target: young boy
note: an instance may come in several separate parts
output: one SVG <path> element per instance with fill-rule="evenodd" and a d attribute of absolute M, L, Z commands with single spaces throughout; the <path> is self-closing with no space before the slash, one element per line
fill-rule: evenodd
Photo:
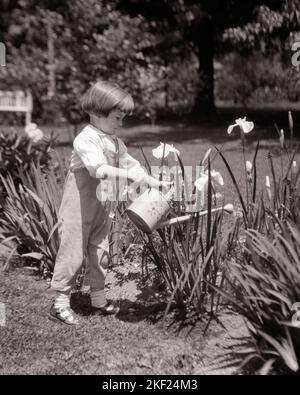
<path fill-rule="evenodd" d="M 50 318 L 55 319 L 70 325 L 76 325 L 78 321 L 70 307 L 70 293 L 78 272 L 81 267 L 85 255 L 87 254 L 92 310 L 101 314 L 116 314 L 119 310 L 111 304 L 107 303 L 104 290 L 106 270 L 109 260 L 109 233 L 111 222 L 111 213 L 115 208 L 115 203 L 108 200 L 99 199 L 99 190 L 106 182 L 113 182 L 117 178 L 122 181 L 128 180 L 138 183 L 144 183 L 156 188 L 169 186 L 169 183 L 159 181 L 147 174 L 143 169 L 139 162 L 128 154 L 126 146 L 117 136 L 124 117 L 133 111 L 134 105 L 132 97 L 117 85 L 108 82 L 100 81 L 91 86 L 84 95 L 81 103 L 83 111 L 90 115 L 90 123 L 77 136 L 74 140 L 69 172 L 66 179 L 63 196 L 59 213 L 59 231 L 61 239 L 51 284 L 51 288 L 56 291 L 56 298 L 50 310 Z"/>

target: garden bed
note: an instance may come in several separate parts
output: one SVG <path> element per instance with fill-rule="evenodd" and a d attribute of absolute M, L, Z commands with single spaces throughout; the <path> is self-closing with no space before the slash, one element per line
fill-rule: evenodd
<path fill-rule="evenodd" d="M 108 275 L 107 288 L 108 296 L 120 304 L 122 311 L 117 317 L 99 317 L 86 315 L 87 311 L 82 307 L 88 298 L 77 293 L 72 296 L 73 305 L 80 318 L 80 325 L 75 329 L 48 320 L 48 312 L 53 296 L 49 288 L 49 283 L 19 267 L 6 274 L 0 273 L 0 301 L 6 305 L 6 327 L 1 327 L 0 336 L 1 349 L 0 364 L 0 374 L 178 374 L 237 374 L 238 362 L 233 354 L 247 332 L 243 320 L 232 312 L 224 311 L 220 316 L 222 325 L 213 320 L 206 334 L 203 334 L 208 319 L 196 320 L 192 313 L 183 320 L 179 311 L 172 311 L 165 321 L 161 321 L 165 306 L 162 302 L 159 289 L 149 283 L 142 286 L 140 268 L 129 263 L 115 267 Z"/>
<path fill-rule="evenodd" d="M 211 257 L 206 249 L 201 250 L 204 258 L 194 261 L 193 271 L 186 275 L 189 259 L 185 256 L 180 264 L 183 272 L 177 271 L 175 276 L 166 271 L 157 272 L 160 266 L 173 270 L 178 254 L 173 262 L 167 244 L 163 245 L 159 237 L 151 240 L 157 243 L 161 262 L 152 261 L 152 265 L 145 267 L 140 255 L 134 260 L 123 258 L 109 272 L 106 285 L 108 297 L 121 307 L 121 312 L 115 317 L 94 317 L 89 312 L 89 296 L 75 291 L 72 297 L 72 306 L 80 318 L 80 325 L 76 328 L 63 327 L 48 320 L 48 312 L 53 296 L 49 288 L 49 282 L 39 276 L 33 265 L 26 269 L 12 263 L 9 273 L 1 273 L 0 302 L 6 305 L 6 325 L 2 328 L 0 340 L 4 347 L 0 370 L 7 373 L 21 373 L 160 374 L 212 374 L 238 374 L 237 366 L 243 358 L 242 353 L 236 354 L 239 349 L 246 350 L 248 332 L 242 318 L 235 313 L 223 300 L 216 319 L 211 321 L 202 307 L 210 304 L 211 289 L 220 282 L 216 281 L 210 290 L 205 285 L 224 267 L 222 259 L 206 265 L 215 269 L 201 281 L 197 281 L 205 256 Z M 217 126 L 198 130 L 196 125 L 149 126 L 145 125 L 124 130 L 122 135 L 129 148 L 129 152 L 143 163 L 144 159 L 140 147 L 149 158 L 154 147 L 161 141 L 175 144 L 181 153 L 180 157 L 185 166 L 196 166 L 209 148 L 215 146 L 221 151 L 220 155 L 211 154 L 212 168 L 222 173 L 224 184 L 222 202 L 233 203 L 235 216 L 225 215 L 223 224 L 217 226 L 219 238 L 231 228 L 241 209 L 241 201 L 234 187 L 232 177 L 226 166 L 233 170 L 240 194 L 248 198 L 249 173 L 245 174 L 244 160 L 253 161 L 257 147 L 256 140 L 261 139 L 255 162 L 256 168 L 255 177 L 258 197 L 262 192 L 267 205 L 259 219 L 272 228 L 270 218 L 282 215 L 282 206 L 288 213 L 291 199 L 286 199 L 287 189 L 282 195 L 284 204 L 280 204 L 281 195 L 272 201 L 271 190 L 266 188 L 266 175 L 275 183 L 275 174 L 283 176 L 283 165 L 292 164 L 289 154 L 282 149 L 274 128 L 274 139 L 266 139 L 266 131 L 262 128 L 256 128 L 254 137 L 250 136 L 244 144 L 234 136 L 230 136 Z M 57 237 L 49 250 L 45 250 L 49 233 L 56 222 L 57 199 L 55 208 L 47 197 L 55 196 L 58 200 L 61 183 L 56 183 L 53 172 L 48 180 L 52 180 L 51 191 L 39 170 L 35 168 L 35 183 L 39 185 L 39 199 L 35 198 L 33 210 L 31 197 L 23 193 L 22 198 L 32 218 L 30 226 L 47 223 L 48 228 L 41 228 L 39 240 L 30 235 L 35 248 L 47 257 L 51 264 L 46 271 L 48 278 L 53 265 L 57 247 Z M 238 231 L 234 241 L 241 247 L 227 263 L 231 276 L 239 265 L 243 275 L 254 270 L 251 262 L 243 261 L 243 250 L 245 242 Z M 252 307 L 247 294 L 237 300 L 235 308 L 257 324 L 257 309 Z M 178 285 L 183 298 L 175 300 L 186 303 L 187 310 L 175 308 L 172 304 L 168 315 L 163 319 L 171 293 Z M 9 224 L 8 232 L 19 231 L 18 220 L 25 217 L 21 210 L 15 214 L 16 223 Z M 68 160 L 72 147 L 60 145 L 57 149 L 61 157 Z M 10 190 L 10 210 L 14 210 L 18 203 L 16 189 Z M 267 306 L 259 308 L 260 313 L 265 307 L 273 320 L 272 311 L 278 312 L 277 306 L 287 301 L 282 296 L 279 304 L 276 300 L 274 311 Z M 292 179 L 297 180 L 295 175 L 299 162 L 299 151 L 293 159 Z M 44 212 L 43 200 L 51 207 L 53 215 Z M 282 338 L 280 324 L 271 334 Z M 288 176 L 274 189 L 294 184 L 290 182 L 286 183 Z M 28 229 L 19 235 L 20 240 L 26 240 Z M 255 260 L 260 275 L 259 263 L 261 258 L 264 269 L 263 255 Z M 218 304 L 213 296 L 211 300 L 212 312 Z M 195 290 L 198 285 L 193 302 L 188 292 Z M 289 367 L 296 372 L 296 363 L 293 359 Z M 177 239 L 166 232 L 168 242 Z M 255 292 L 261 288 L 253 279 Z M 255 349 L 261 363 L 266 361 Z M 268 283 L 275 285 L 276 275 Z M 3 249 L 1 256 L 4 262 L 5 253 Z M 188 231 L 184 240 L 189 241 Z M 193 304 L 198 310 L 198 315 L 193 308 Z M 152 164 L 159 164 L 152 158 Z M 284 305 L 283 311 L 289 313 Z"/>

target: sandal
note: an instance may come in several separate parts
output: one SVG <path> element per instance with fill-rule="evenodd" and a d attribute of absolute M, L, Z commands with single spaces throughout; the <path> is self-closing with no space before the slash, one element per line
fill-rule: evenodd
<path fill-rule="evenodd" d="M 50 311 L 49 318 L 52 320 L 56 320 L 64 323 L 70 325 L 74 325 L 79 324 L 79 323 L 78 319 L 74 315 L 72 311 L 69 307 L 61 308 L 56 308 L 53 303 L 50 309 Z"/>
<path fill-rule="evenodd" d="M 97 307 L 91 306 L 91 309 L 92 313 L 100 314 L 105 315 L 115 315 L 119 313 L 120 309 L 120 308 L 111 304 L 107 302 L 105 306 L 101 307 Z"/>

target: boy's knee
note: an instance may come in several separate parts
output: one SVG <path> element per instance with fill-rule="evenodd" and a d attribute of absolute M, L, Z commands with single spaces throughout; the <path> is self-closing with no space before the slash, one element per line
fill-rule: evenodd
<path fill-rule="evenodd" d="M 94 264 L 100 265 L 101 267 L 106 268 L 108 267 L 109 261 L 109 251 L 100 247 L 95 246 L 91 246 L 89 250 L 89 258 L 90 262 L 92 260 Z"/>
<path fill-rule="evenodd" d="M 98 256 L 100 265 L 106 270 L 109 264 L 109 252 L 101 249 L 98 250 L 100 250 Z"/>

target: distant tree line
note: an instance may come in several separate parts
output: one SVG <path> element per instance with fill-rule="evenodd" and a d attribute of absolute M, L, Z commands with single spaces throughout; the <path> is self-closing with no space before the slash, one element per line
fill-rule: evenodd
<path fill-rule="evenodd" d="M 132 93 L 137 104 L 137 114 L 154 118 L 158 101 L 166 107 L 173 102 L 186 106 L 197 114 L 213 112 L 215 107 L 214 88 L 214 60 L 217 55 L 233 52 L 239 52 L 246 56 L 257 50 L 267 57 L 270 52 L 280 49 L 281 61 L 286 64 L 290 61 L 290 43 L 300 29 L 300 6 L 298 0 L 111 0 L 0 0 L 0 22 L 1 40 L 7 45 L 7 67 L 0 68 L 0 88 L 30 88 L 34 94 L 36 112 L 54 119 L 60 112 L 67 121 L 73 123 L 81 122 L 82 116 L 78 107 L 78 98 L 91 82 L 99 78 L 115 80 Z M 188 102 L 188 97 L 192 97 L 192 102 Z"/>

